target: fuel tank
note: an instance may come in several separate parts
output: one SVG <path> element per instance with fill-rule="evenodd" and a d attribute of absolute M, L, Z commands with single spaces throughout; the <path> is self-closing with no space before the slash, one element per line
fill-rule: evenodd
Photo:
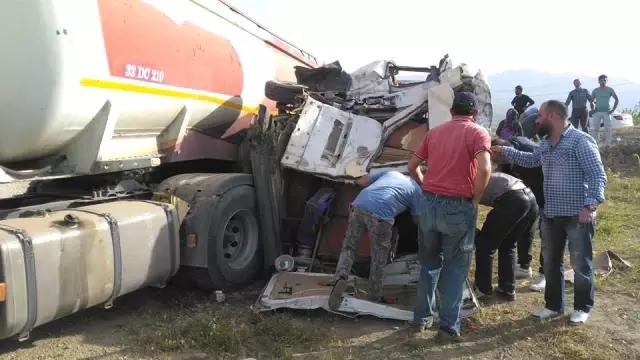
<path fill-rule="evenodd" d="M 86 162 L 166 156 L 191 133 L 203 134 L 210 140 L 235 144 L 234 135 L 247 126 L 258 104 L 275 105 L 264 98 L 264 83 L 270 79 L 295 81 L 293 66 L 316 67 L 318 62 L 312 56 L 278 37 L 221 0 L 3 0 L 0 4 L 0 25 L 6 34 L 0 38 L 0 65 L 0 164 L 19 163 L 70 151 L 89 153 L 74 156 Z M 212 147 L 199 146 L 197 151 L 209 153 L 191 155 L 196 157 L 227 158 Z M 71 163 L 73 171 L 92 172 L 88 165 L 81 171 Z"/>
<path fill-rule="evenodd" d="M 179 224 L 176 208 L 168 204 L 146 201 L 117 201 L 44 214 L 38 217 L 12 219 L 0 221 L 0 339 L 18 335 L 24 340 L 33 328 L 93 306 L 102 304 L 109 308 L 116 298 L 146 286 L 163 285 L 177 272 L 180 264 L 179 243 Z"/>

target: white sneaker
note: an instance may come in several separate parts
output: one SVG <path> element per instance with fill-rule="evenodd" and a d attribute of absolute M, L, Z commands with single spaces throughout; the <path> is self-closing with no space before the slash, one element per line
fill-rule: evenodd
<path fill-rule="evenodd" d="M 532 314 L 532 316 L 538 318 L 542 320 L 549 320 L 556 319 L 560 317 L 564 314 L 544 308 L 542 309 L 537 311 Z"/>
<path fill-rule="evenodd" d="M 516 267 L 515 275 L 516 279 L 523 279 L 532 277 L 532 271 L 530 267 L 526 268 L 523 268 L 519 266 Z"/>
<path fill-rule="evenodd" d="M 570 324 L 573 325 L 578 325 L 585 324 L 588 319 L 589 315 L 590 314 L 580 310 L 575 310 L 577 311 L 574 311 L 570 318 Z"/>
<path fill-rule="evenodd" d="M 543 274 L 539 274 L 534 280 L 530 286 L 529 285 L 529 290 L 539 292 L 544 290 L 546 286 L 546 279 L 544 275 Z"/>

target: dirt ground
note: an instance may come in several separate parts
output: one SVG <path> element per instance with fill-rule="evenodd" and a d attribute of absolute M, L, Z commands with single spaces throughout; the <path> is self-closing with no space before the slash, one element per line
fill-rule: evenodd
<path fill-rule="evenodd" d="M 430 358 L 453 359 L 640 359 L 640 243 L 637 239 L 640 222 L 640 162 L 634 164 L 634 154 L 640 154 L 640 128 L 616 132 L 614 148 L 603 154 L 606 166 L 610 169 L 606 203 L 599 212 L 595 251 L 613 250 L 637 266 L 627 270 L 616 269 L 607 279 L 597 279 L 596 307 L 587 325 L 576 327 L 568 326 L 566 319 L 545 323 L 531 319 L 530 313 L 543 305 L 543 294 L 527 291 L 528 280 L 519 281 L 518 300 L 513 303 L 484 303 L 481 314 L 464 323 L 465 343 L 457 345 L 437 346 L 431 338 L 436 334 L 430 331 L 419 337 L 410 337 L 404 323 L 365 317 L 355 320 L 319 311 L 302 312 L 286 311 L 274 313 L 256 314 L 250 310 L 259 292 L 260 284 L 244 293 L 228 294 L 224 303 L 218 303 L 206 295 L 179 285 L 171 285 L 164 289 L 144 289 L 119 299 L 111 310 L 91 309 L 40 327 L 33 332 L 30 342 L 20 344 L 12 340 L 0 341 L 0 359 L 245 359 L 413 359 Z M 572 290 L 568 285 L 567 294 L 571 309 Z"/>

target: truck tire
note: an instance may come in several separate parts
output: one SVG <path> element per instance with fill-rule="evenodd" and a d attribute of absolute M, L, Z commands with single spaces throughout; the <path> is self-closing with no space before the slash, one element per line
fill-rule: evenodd
<path fill-rule="evenodd" d="M 258 218 L 255 192 L 252 186 L 242 185 L 233 188 L 222 195 L 216 203 L 211 212 L 211 219 L 208 235 L 208 273 L 216 288 L 227 291 L 240 289 L 252 283 L 255 279 L 262 266 L 263 255 Z M 206 284 L 199 278 L 196 282 L 199 288 Z"/>
<path fill-rule="evenodd" d="M 303 95 L 303 90 L 307 87 L 291 82 L 286 82 L 282 81 L 270 80 L 265 83 L 265 96 L 269 99 L 277 102 L 289 104 L 294 103 L 297 97 Z"/>

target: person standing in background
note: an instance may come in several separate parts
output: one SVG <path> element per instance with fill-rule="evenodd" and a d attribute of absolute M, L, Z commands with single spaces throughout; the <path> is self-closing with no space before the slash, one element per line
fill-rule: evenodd
<path fill-rule="evenodd" d="M 595 230 L 596 209 L 604 200 L 604 192 L 607 179 L 597 145 L 591 136 L 574 128 L 568 121 L 568 111 L 564 103 L 552 99 L 541 106 L 537 123 L 548 129 L 549 134 L 533 153 L 526 153 L 509 147 L 493 146 L 492 152 L 503 155 L 512 162 L 520 166 L 531 167 L 543 166 L 545 206 L 542 215 L 541 228 L 542 248 L 546 281 L 545 294 L 545 308 L 535 312 L 532 316 L 543 319 L 553 319 L 561 317 L 565 310 L 564 253 L 568 243 L 571 264 L 574 271 L 574 311 L 569 320 L 570 324 L 577 325 L 585 323 L 594 304 L 593 242 Z"/>
<path fill-rule="evenodd" d="M 527 95 L 523 93 L 523 89 L 521 85 L 515 86 L 515 96 L 512 101 L 511 104 L 516 111 L 518 112 L 518 116 L 524 114 L 527 109 L 531 106 L 535 104 L 534 100 L 533 100 Z"/>
<path fill-rule="evenodd" d="M 517 111 L 512 108 L 507 111 L 505 120 L 502 120 L 498 125 L 496 131 L 496 135 L 506 140 L 523 135 L 523 129 L 520 123 L 517 118 L 518 116 Z"/>
<path fill-rule="evenodd" d="M 579 125 L 583 132 L 588 132 L 588 119 L 587 100 L 590 104 L 591 110 L 594 110 L 593 97 L 590 95 L 588 90 L 581 87 L 581 83 L 579 79 L 575 79 L 573 82 L 575 89 L 569 92 L 568 96 L 565 102 L 565 106 L 569 106 L 570 102 L 572 104 L 571 119 L 571 123 L 577 129 Z"/>
<path fill-rule="evenodd" d="M 612 140 L 612 132 L 611 115 L 616 109 L 619 103 L 619 99 L 615 91 L 611 87 L 607 86 L 608 79 L 606 75 L 600 75 L 598 78 L 599 86 L 593 90 L 591 95 L 595 102 L 595 112 L 593 115 L 591 127 L 592 131 L 592 136 L 598 145 L 600 141 L 600 130 L 601 124 L 604 124 L 605 140 L 605 147 L 610 149 Z M 610 99 L 614 98 L 614 104 L 612 109 L 610 106 Z"/>
<path fill-rule="evenodd" d="M 423 254 L 415 304 L 413 326 L 418 333 L 432 325 L 435 308 L 435 292 L 442 272 L 442 296 L 439 311 L 439 331 L 435 341 L 442 342 L 461 342 L 459 316 L 462 303 L 464 285 L 472 258 L 479 203 L 491 173 L 490 146 L 490 133 L 475 122 L 478 114 L 476 94 L 468 92 L 455 93 L 451 109 L 452 119 L 428 131 L 418 149 L 408 162 L 409 174 L 420 183 L 423 191 L 420 208 L 420 230 L 422 234 L 419 245 L 421 254 Z M 420 165 L 425 160 L 428 164 L 426 173 L 422 173 Z"/>

